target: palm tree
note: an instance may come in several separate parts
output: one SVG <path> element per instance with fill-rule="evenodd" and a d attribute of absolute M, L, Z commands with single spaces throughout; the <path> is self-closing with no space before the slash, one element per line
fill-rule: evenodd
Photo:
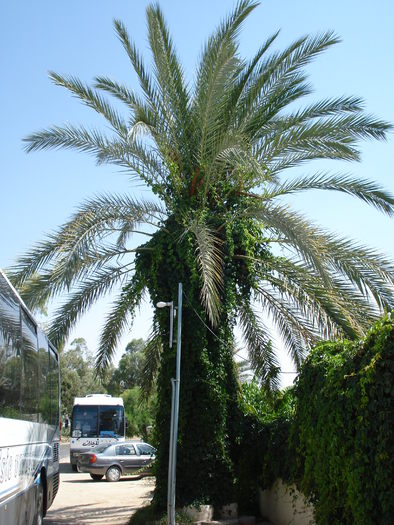
<path fill-rule="evenodd" d="M 70 125 L 52 127 L 26 137 L 27 150 L 70 148 L 92 154 L 99 164 L 116 164 L 152 191 L 150 200 L 128 195 L 103 195 L 85 202 L 66 224 L 20 259 L 12 270 L 12 277 L 30 307 L 35 307 L 56 296 L 68 293 L 68 299 L 58 310 L 50 327 L 50 338 L 60 345 L 77 321 L 97 299 L 111 292 L 117 294 L 103 326 L 96 364 L 99 371 L 108 366 L 121 334 L 126 330 L 145 293 L 154 305 L 159 300 L 176 300 L 177 282 L 184 282 L 184 306 L 182 340 L 182 377 L 177 474 L 177 504 L 195 501 L 229 502 L 234 484 L 233 444 L 237 418 L 237 383 L 233 357 L 235 323 L 242 328 L 251 364 L 267 387 L 276 388 L 278 375 L 277 350 L 264 314 L 268 314 L 298 368 L 311 345 L 323 338 L 360 336 L 381 311 L 393 307 L 393 266 L 381 255 L 350 240 L 337 237 L 315 225 L 283 203 L 282 196 L 313 189 L 347 192 L 391 216 L 394 211 L 394 199 L 375 183 L 340 174 L 314 173 L 292 176 L 289 168 L 304 166 L 306 161 L 317 159 L 360 160 L 357 145 L 361 138 L 383 139 L 390 125 L 364 113 L 362 99 L 345 96 L 295 107 L 311 91 L 303 67 L 339 40 L 332 32 L 299 38 L 282 52 L 270 51 L 278 33 L 267 38 L 250 61 L 239 57 L 238 36 L 241 25 L 258 3 L 252 0 L 241 0 L 204 45 L 193 86 L 187 83 L 159 5 L 147 7 L 148 37 L 154 64 L 147 66 L 121 21 L 115 21 L 115 29 L 141 85 L 138 91 L 105 77 L 97 77 L 91 87 L 76 78 L 50 73 L 50 78 L 105 118 L 112 128 L 112 133 Z M 157 431 L 160 439 L 157 472 L 156 503 L 165 505 L 169 432 L 170 378 L 174 373 L 174 350 L 167 351 L 168 312 L 156 309 L 147 353 L 150 357 L 149 373 L 158 368 L 158 398 Z M 125 116 L 109 103 L 109 95 L 124 104 Z"/>

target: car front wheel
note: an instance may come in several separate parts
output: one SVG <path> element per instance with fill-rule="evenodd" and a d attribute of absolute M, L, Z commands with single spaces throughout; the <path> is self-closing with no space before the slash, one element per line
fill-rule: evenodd
<path fill-rule="evenodd" d="M 108 482 L 115 482 L 119 481 L 121 474 L 121 472 L 119 468 L 115 466 L 113 466 L 109 468 L 106 473 L 106 478 Z"/>
<path fill-rule="evenodd" d="M 95 481 L 100 481 L 103 477 L 103 475 L 99 474 L 92 474 L 91 472 L 90 477 Z"/>

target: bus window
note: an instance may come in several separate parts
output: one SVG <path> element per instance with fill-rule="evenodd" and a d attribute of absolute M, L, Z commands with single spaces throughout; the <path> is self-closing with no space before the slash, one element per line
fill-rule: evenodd
<path fill-rule="evenodd" d="M 39 398 L 40 402 L 39 407 L 39 420 L 43 423 L 50 423 L 51 415 L 51 396 L 49 376 L 49 358 L 48 341 L 45 335 L 40 330 L 38 334 L 39 348 L 38 354 L 39 362 Z"/>
<path fill-rule="evenodd" d="M 72 426 L 71 437 L 97 437 L 98 421 L 98 411 L 97 406 L 84 406 L 78 405 L 73 408 L 72 422 Z"/>
<path fill-rule="evenodd" d="M 60 415 L 58 411 L 59 405 L 59 371 L 58 360 L 56 355 L 54 351 L 49 347 L 49 377 L 50 397 L 51 401 L 50 406 L 50 423 L 57 426 Z"/>
<path fill-rule="evenodd" d="M 120 437 L 124 436 L 124 408 L 120 406 L 100 406 L 100 418 L 99 437 Z"/>
<path fill-rule="evenodd" d="M 19 343 L 20 324 L 19 313 L 19 307 L 6 292 L 5 282 L 0 278 L 0 416 L 11 418 L 20 418 L 20 413 L 19 409 L 20 403 L 21 373 L 21 359 Z"/>
<path fill-rule="evenodd" d="M 39 411 L 38 404 L 38 359 L 37 334 L 35 325 L 24 311 L 25 310 L 21 310 L 22 326 L 22 381 L 21 406 L 22 418 L 31 421 L 38 421 L 38 415 Z"/>

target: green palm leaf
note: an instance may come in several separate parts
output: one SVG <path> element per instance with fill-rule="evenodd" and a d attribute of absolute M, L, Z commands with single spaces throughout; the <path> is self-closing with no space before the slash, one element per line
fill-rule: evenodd
<path fill-rule="evenodd" d="M 151 395 L 155 381 L 159 371 L 161 358 L 163 350 L 162 342 L 159 327 L 154 325 L 153 329 L 146 343 L 144 354 L 144 362 L 141 381 L 141 392 L 143 397 L 147 398 Z"/>
<path fill-rule="evenodd" d="M 197 220 L 194 220 L 189 224 L 188 229 L 195 237 L 197 247 L 196 252 L 198 264 L 202 277 L 201 298 L 207 312 L 209 318 L 213 326 L 216 326 L 220 318 L 221 304 L 221 294 L 223 287 L 223 264 L 222 253 L 220 247 L 222 243 L 218 237 L 211 231 L 207 225 Z"/>
<path fill-rule="evenodd" d="M 240 304 L 239 313 L 240 325 L 242 330 L 248 353 L 251 367 L 262 383 L 268 391 L 279 389 L 279 379 L 278 375 L 279 365 L 276 356 L 276 350 L 273 345 L 272 341 L 269 337 L 270 332 L 253 310 L 251 306 L 241 299 Z"/>
<path fill-rule="evenodd" d="M 320 172 L 309 176 L 303 176 L 296 179 L 279 184 L 274 185 L 272 189 L 268 187 L 264 192 L 262 196 L 265 200 L 271 200 L 276 197 L 303 191 L 316 189 L 321 190 L 333 190 L 345 193 L 357 197 L 390 216 L 394 214 L 394 198 L 375 182 L 371 181 L 365 181 L 343 174 L 336 175 L 332 174 Z"/>
<path fill-rule="evenodd" d="M 99 346 L 96 357 L 96 366 L 98 371 L 104 371 L 108 366 L 118 343 L 119 339 L 132 319 L 136 309 L 141 302 L 145 286 L 138 275 L 135 274 L 129 282 L 122 287 L 122 291 L 118 297 L 113 303 L 112 308 L 107 317 L 101 334 Z"/>

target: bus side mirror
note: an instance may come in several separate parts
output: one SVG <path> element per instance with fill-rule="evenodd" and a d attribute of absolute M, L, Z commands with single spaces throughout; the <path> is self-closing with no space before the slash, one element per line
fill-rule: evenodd
<path fill-rule="evenodd" d="M 125 418 L 125 424 L 126 430 L 128 428 L 129 424 L 128 420 L 129 419 Z"/>

